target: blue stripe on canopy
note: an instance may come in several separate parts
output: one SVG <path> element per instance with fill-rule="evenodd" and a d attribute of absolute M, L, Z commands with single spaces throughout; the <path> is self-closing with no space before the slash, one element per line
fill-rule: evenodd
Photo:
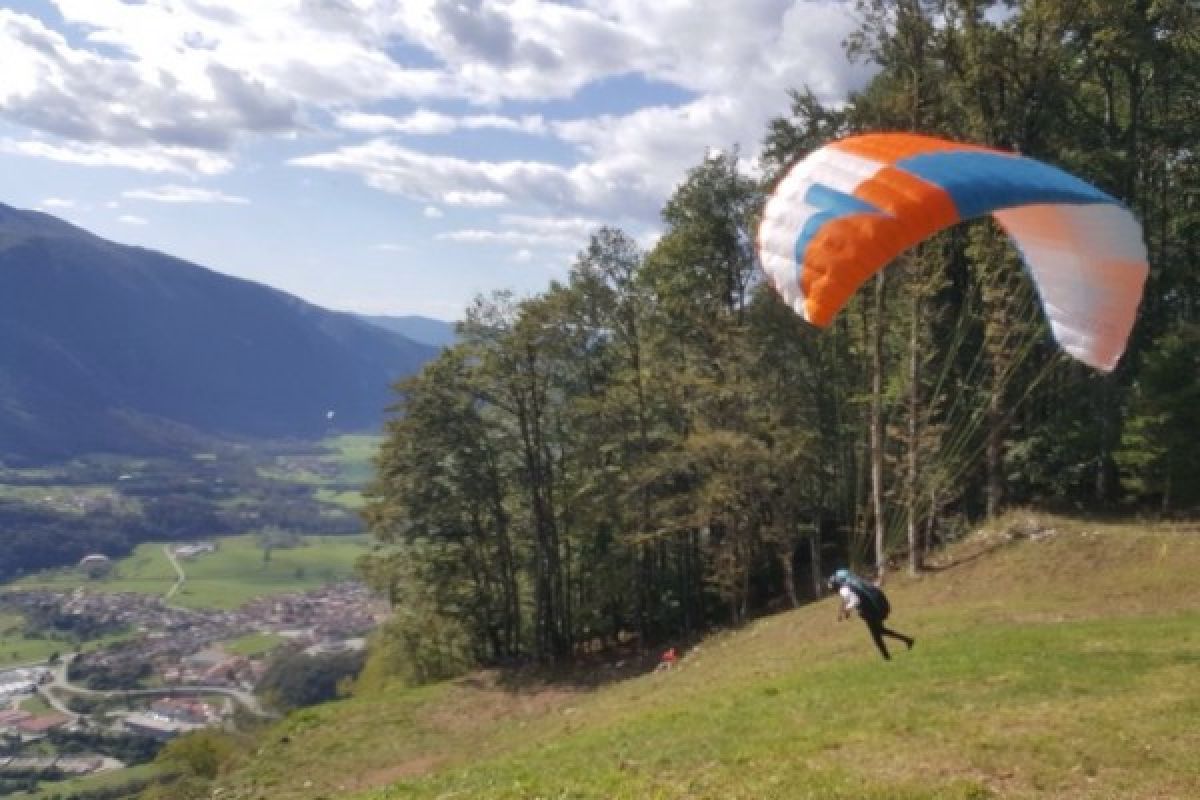
<path fill-rule="evenodd" d="M 1039 203 L 1068 203 L 1077 204 L 1110 203 L 1119 204 L 1115 199 L 1090 184 L 1057 168 L 1026 157 L 977 151 L 949 152 L 942 151 L 914 156 L 896 162 L 897 167 L 946 190 L 956 205 L 960 219 L 964 220 L 984 215 L 999 209 Z"/>
<path fill-rule="evenodd" d="M 857 213 L 883 213 L 877 207 L 855 196 L 832 188 L 824 184 L 814 183 L 808 188 L 803 202 L 821 210 L 807 220 L 796 240 L 794 247 L 794 256 L 797 267 L 797 283 L 808 244 L 820 228 L 833 219 Z"/>

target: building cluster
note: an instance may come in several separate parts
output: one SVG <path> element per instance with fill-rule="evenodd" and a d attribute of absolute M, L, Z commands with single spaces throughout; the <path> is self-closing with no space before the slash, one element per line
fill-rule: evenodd
<path fill-rule="evenodd" d="M 378 624 L 382 611 L 366 587 L 356 582 L 341 582 L 309 591 L 261 597 L 235 610 L 180 609 L 168 606 L 160 597 L 134 593 L 95 593 L 82 588 L 69 591 L 39 589 L 8 592 L 5 597 L 9 604 L 26 611 L 52 607 L 62 616 L 85 616 L 98 625 L 117 626 L 139 634 L 111 646 L 78 655 L 73 668 L 83 672 L 105 671 L 135 675 L 146 665 L 167 686 L 214 686 L 252 690 L 266 669 L 263 661 L 225 652 L 218 645 L 254 633 L 275 634 L 301 647 L 334 648 L 359 646 L 362 637 Z"/>
<path fill-rule="evenodd" d="M 168 686 L 214 686 L 236 688 L 252 691 L 266 670 L 266 665 L 264 661 L 228 653 L 219 647 L 210 647 L 175 660 L 171 659 L 158 665 L 156 672 L 162 676 L 163 683 Z"/>
<path fill-rule="evenodd" d="M 20 709 L 0 710 L 0 734 L 14 735 L 19 736 L 23 740 L 29 740 L 39 738 L 51 730 L 64 726 L 71 721 L 65 714 L 55 713 L 36 714 Z"/>
<path fill-rule="evenodd" d="M 329 480 L 336 479 L 341 466 L 322 455 L 295 455 L 280 456 L 276 461 L 276 466 L 286 474 L 294 475 L 311 474 Z"/>
<path fill-rule="evenodd" d="M 244 605 L 240 610 L 250 616 L 267 629 L 294 639 L 306 640 L 304 644 L 316 644 L 358 637 L 373 629 L 380 620 L 382 611 L 376 600 L 365 586 L 356 582 L 341 582 L 305 592 L 260 597 Z"/>
<path fill-rule="evenodd" d="M 58 512 L 77 513 L 118 512 L 126 502 L 120 493 L 112 489 L 90 488 L 86 490 L 72 490 L 27 498 L 32 505 L 44 507 Z"/>
<path fill-rule="evenodd" d="M 44 667 L 29 667 L 6 670 L 0 670 L 0 706 L 3 706 L 15 699 L 33 693 L 37 685 L 48 678 L 50 674 L 50 670 Z"/>
<path fill-rule="evenodd" d="M 172 548 L 172 552 L 176 557 L 184 559 L 191 559 L 203 554 L 212 553 L 216 551 L 217 547 L 215 543 L 210 541 L 199 542 L 177 545 Z"/>
<path fill-rule="evenodd" d="M 206 727 L 218 723 L 222 717 L 220 711 L 210 704 L 197 700 L 182 698 L 164 698 L 153 701 L 146 710 L 127 714 L 123 719 L 124 727 L 131 732 L 165 740 L 184 733 Z"/>

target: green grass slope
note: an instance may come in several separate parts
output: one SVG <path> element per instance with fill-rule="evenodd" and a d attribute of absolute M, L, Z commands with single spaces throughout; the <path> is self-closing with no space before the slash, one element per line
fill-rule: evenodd
<path fill-rule="evenodd" d="M 936 570 L 915 579 L 897 576 L 889 585 L 895 627 L 917 635 L 917 647 L 885 663 L 876 655 L 861 621 L 836 622 L 834 600 L 764 619 L 736 632 L 714 635 L 686 655 L 676 669 L 588 689 L 542 684 L 512 690 L 488 673 L 418 690 L 384 690 L 293 714 L 266 735 L 259 750 L 219 782 L 222 798 L 631 798 L 1194 798 L 1200 791 L 1200 532 L 1160 527 L 1114 526 L 1047 518 L 1033 526 L 1014 516 L 994 531 L 980 533 L 943 554 Z"/>

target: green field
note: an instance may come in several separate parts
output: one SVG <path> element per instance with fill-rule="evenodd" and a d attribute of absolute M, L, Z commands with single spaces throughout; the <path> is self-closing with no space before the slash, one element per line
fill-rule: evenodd
<path fill-rule="evenodd" d="M 351 511 L 357 511 L 364 506 L 364 498 L 359 490 L 340 488 L 347 485 L 361 487 L 366 486 L 374 476 L 374 460 L 382 441 L 382 437 L 370 435 L 343 435 L 325 441 L 325 445 L 333 450 L 336 455 L 337 465 L 337 474 L 334 488 L 317 488 L 316 498 L 321 502 L 339 506 Z"/>
<path fill-rule="evenodd" d="M 364 485 L 372 479 L 374 472 L 374 459 L 383 440 L 381 436 L 373 435 L 343 435 L 327 440 L 323 443 L 335 451 L 338 462 L 338 482 L 359 485 Z"/>
<path fill-rule="evenodd" d="M 354 563 L 368 550 L 367 536 L 303 537 L 304 546 L 288 549 L 273 549 L 267 562 L 253 535 L 218 538 L 218 551 L 180 562 L 187 576 L 186 582 L 170 599 L 171 604 L 197 608 L 234 608 L 249 600 L 263 595 L 306 590 L 354 577 Z M 161 543 L 145 543 L 138 546 L 130 557 L 117 561 L 111 576 L 96 580 L 85 579 L 74 569 L 56 570 L 28 577 L 13 585 L 25 588 L 38 587 L 70 589 L 83 585 L 94 591 L 147 593 L 165 595 L 176 582 L 177 576 L 166 556 Z"/>
<path fill-rule="evenodd" d="M 54 709 L 43 699 L 41 695 L 33 694 L 22 700 L 19 704 L 20 709 L 36 715 L 53 713 Z"/>
<path fill-rule="evenodd" d="M 82 515 L 99 508 L 119 513 L 131 514 L 138 513 L 141 505 L 135 500 L 124 496 L 109 486 L 53 485 L 27 486 L 0 484 L 0 498 L 34 507 L 65 514 Z"/>
<path fill-rule="evenodd" d="M 73 792 L 80 792 L 88 790 L 111 789 L 143 782 L 153 777 L 162 770 L 153 763 L 64 781 L 42 783 L 38 791 L 31 793 L 26 792 L 10 795 L 16 800 L 53 800 L 57 798 L 70 798 Z"/>
<path fill-rule="evenodd" d="M 294 713 L 264 738 L 260 752 L 219 784 L 226 796 L 286 800 L 321 796 L 387 800 L 398 798 L 879 798 L 1200 798 L 1200 629 L 1200 537 L 1166 528 L 1124 527 L 1056 519 L 1045 523 L 1045 537 L 1011 539 L 1001 530 L 974 536 L 945 553 L 939 568 L 914 579 L 896 575 L 889 581 L 894 627 L 917 636 L 916 648 L 882 662 L 859 621 L 836 622 L 833 599 L 707 638 L 674 669 L 586 690 L 566 683 L 507 687 L 488 672 L 416 691 L 397 687 Z"/>
<path fill-rule="evenodd" d="M 363 506 L 363 499 L 358 487 L 363 487 L 373 478 L 375 457 L 382 440 L 379 435 L 347 434 L 326 439 L 320 444 L 327 454 L 316 456 L 282 456 L 277 458 L 274 465 L 258 468 L 261 476 L 275 480 L 311 486 L 318 501 L 355 512 Z"/>
<path fill-rule="evenodd" d="M 339 506 L 347 510 L 356 511 L 364 507 L 365 501 L 361 492 L 348 490 L 341 491 L 324 488 L 319 488 L 315 494 L 316 499 L 320 502 Z"/>
<path fill-rule="evenodd" d="M 24 638 L 24 620 L 20 615 L 8 613 L 0 613 L 0 668 L 43 661 L 56 652 L 64 652 L 70 649 L 70 645 L 61 641 Z"/>
<path fill-rule="evenodd" d="M 262 655 L 269 652 L 286 639 L 272 634 L 254 633 L 226 642 L 220 643 L 221 648 L 230 654 L 250 657 Z"/>
<path fill-rule="evenodd" d="M 132 635 L 132 632 L 123 632 L 81 642 L 73 638 L 48 639 L 44 638 L 24 638 L 24 618 L 14 613 L 0 613 L 0 668 L 45 662 L 51 655 L 77 651 L 87 651 L 98 649 Z"/>

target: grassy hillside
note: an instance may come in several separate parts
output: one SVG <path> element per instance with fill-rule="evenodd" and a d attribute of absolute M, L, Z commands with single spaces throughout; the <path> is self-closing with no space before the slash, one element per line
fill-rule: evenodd
<path fill-rule="evenodd" d="M 1200 798 L 1200 580 L 1200 535 L 1178 529 L 1094 524 L 1052 518 L 1032 526 L 1015 517 L 950 549 L 930 574 L 890 581 L 895 627 L 918 636 L 916 647 L 886 663 L 877 656 L 860 621 L 836 622 L 834 600 L 759 621 L 739 631 L 713 636 L 686 654 L 677 669 L 586 689 L 568 684 L 508 686 L 492 673 L 416 690 L 391 689 L 296 713 L 270 731 L 257 754 L 221 781 L 224 798 L 698 798 Z"/>

